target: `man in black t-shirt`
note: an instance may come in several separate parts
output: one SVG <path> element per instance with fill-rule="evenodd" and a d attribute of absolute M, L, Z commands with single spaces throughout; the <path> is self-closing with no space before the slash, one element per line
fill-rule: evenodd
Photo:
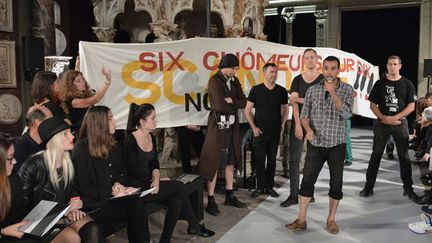
<path fill-rule="evenodd" d="M 289 167 L 290 189 L 290 194 L 286 200 L 279 205 L 282 207 L 288 207 L 292 205 L 298 204 L 300 171 L 300 161 L 303 148 L 305 131 L 302 127 L 300 120 L 300 116 L 305 95 L 308 88 L 320 82 L 325 77 L 317 70 L 317 64 L 318 60 L 316 51 L 313 49 L 306 49 L 302 56 L 306 71 L 296 76 L 293 80 L 290 90 L 291 96 L 290 101 L 293 108 L 293 116 L 291 124 L 289 136 L 290 146 Z"/>
<path fill-rule="evenodd" d="M 285 124 L 288 113 L 288 102 L 287 93 L 285 88 L 275 83 L 277 76 L 277 66 L 273 63 L 268 63 L 263 66 L 264 78 L 264 83 L 256 85 L 250 90 L 245 110 L 245 114 L 253 132 L 253 140 L 254 160 L 256 164 L 256 170 L 258 183 L 258 187 L 251 195 L 251 197 L 257 197 L 266 191 L 273 197 L 278 197 L 279 195 L 273 188 L 276 163 L 276 157 L 280 134 L 282 128 Z M 255 116 L 251 111 L 255 107 Z M 264 165 L 267 157 L 267 167 Z"/>
<path fill-rule="evenodd" d="M 359 196 L 366 197 L 373 195 L 373 191 L 382 155 L 387 141 L 390 135 L 392 135 L 396 144 L 397 151 L 400 163 L 400 168 L 401 178 L 403 182 L 404 193 L 413 201 L 417 202 L 421 199 L 414 193 L 413 188 L 411 162 L 408 155 L 408 144 L 409 140 L 408 123 L 406 118 L 415 108 L 416 91 L 411 81 L 400 75 L 400 70 L 402 66 L 401 59 L 397 56 L 390 56 L 387 60 L 387 72 L 386 76 L 377 81 L 372 88 L 369 98 L 371 111 L 377 116 L 378 120 L 374 127 L 374 132 L 373 149 L 366 175 L 366 183 L 364 188 L 360 191 Z"/>

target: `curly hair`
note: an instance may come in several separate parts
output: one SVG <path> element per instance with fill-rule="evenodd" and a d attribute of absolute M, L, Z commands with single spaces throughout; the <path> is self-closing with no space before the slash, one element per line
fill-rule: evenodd
<path fill-rule="evenodd" d="M 64 73 L 61 80 L 62 86 L 60 93 L 61 106 L 65 112 L 67 114 L 71 114 L 70 113 L 67 107 L 66 102 L 75 98 L 87 98 L 92 96 L 89 86 L 87 82 L 80 71 L 73 70 L 69 70 Z M 85 84 L 86 90 L 84 91 L 80 91 L 75 87 L 73 83 L 74 81 L 80 74 L 81 76 L 85 80 Z"/>
<path fill-rule="evenodd" d="M 62 75 L 62 82 L 63 86 L 60 93 L 60 97 L 63 102 L 64 102 L 71 99 L 78 98 L 86 98 L 91 97 L 91 92 L 89 86 L 87 82 L 84 78 L 81 72 L 74 70 L 69 70 Z M 86 89 L 85 91 L 81 91 L 77 90 L 73 83 L 74 81 L 78 76 L 79 75 L 81 75 L 85 81 L 85 85 Z"/>

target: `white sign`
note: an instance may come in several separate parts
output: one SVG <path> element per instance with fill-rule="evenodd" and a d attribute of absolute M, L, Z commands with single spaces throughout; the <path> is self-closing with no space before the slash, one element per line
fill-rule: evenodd
<path fill-rule="evenodd" d="M 246 96 L 253 85 L 264 82 L 262 68 L 265 63 L 272 62 L 278 66 L 278 76 L 277 83 L 289 90 L 293 78 L 304 71 L 302 60 L 302 54 L 305 48 L 295 47 L 247 38 L 195 38 L 179 41 L 145 44 L 124 44 L 80 42 L 81 70 L 92 88 L 97 90 L 104 85 L 104 78 L 100 68 L 105 67 L 111 70 L 113 81 L 106 94 L 100 103 L 111 108 L 117 122 L 118 128 L 123 130 L 126 126 L 128 113 L 130 103 L 152 103 L 157 109 L 158 127 L 175 127 L 189 124 L 206 125 L 208 112 L 210 107 L 207 90 L 208 79 L 217 72 L 218 64 L 224 53 L 234 53 L 240 59 L 240 69 L 237 74 Z M 314 48 L 318 54 L 320 71 L 322 66 L 322 60 L 331 55 L 338 57 L 341 63 L 341 69 L 340 78 L 354 87 L 355 92 L 354 113 L 367 117 L 375 117 L 369 108 L 368 95 L 379 74 L 377 67 L 353 54 L 330 48 Z"/>

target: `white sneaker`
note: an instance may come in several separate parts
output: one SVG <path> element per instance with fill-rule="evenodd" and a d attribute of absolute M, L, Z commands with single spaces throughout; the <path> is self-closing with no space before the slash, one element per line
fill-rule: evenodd
<path fill-rule="evenodd" d="M 432 223 L 430 215 L 422 214 L 421 217 L 423 220 L 423 221 L 411 223 L 408 224 L 409 229 L 415 233 L 420 234 L 432 233 L 432 227 L 431 223 Z"/>

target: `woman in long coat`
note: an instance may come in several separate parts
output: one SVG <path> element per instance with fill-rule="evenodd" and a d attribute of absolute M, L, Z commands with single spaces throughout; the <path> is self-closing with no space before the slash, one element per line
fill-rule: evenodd
<path fill-rule="evenodd" d="M 244 108 L 246 104 L 246 98 L 244 94 L 239 81 L 235 76 L 239 66 L 239 62 L 236 56 L 232 54 L 227 54 L 222 59 L 219 65 L 219 71 L 210 78 L 208 86 L 209 97 L 211 105 L 211 109 L 208 120 L 208 130 L 198 164 L 198 169 L 203 179 L 209 180 L 208 187 L 208 204 L 206 208 L 207 212 L 213 215 L 218 215 L 220 212 L 214 198 L 214 194 L 217 176 L 217 172 L 219 168 L 225 168 L 226 192 L 225 205 L 228 205 L 240 208 L 246 207 L 246 205 L 239 201 L 233 194 L 233 173 L 235 163 L 241 170 L 241 140 L 239 128 L 238 113 L 238 109 Z"/>

